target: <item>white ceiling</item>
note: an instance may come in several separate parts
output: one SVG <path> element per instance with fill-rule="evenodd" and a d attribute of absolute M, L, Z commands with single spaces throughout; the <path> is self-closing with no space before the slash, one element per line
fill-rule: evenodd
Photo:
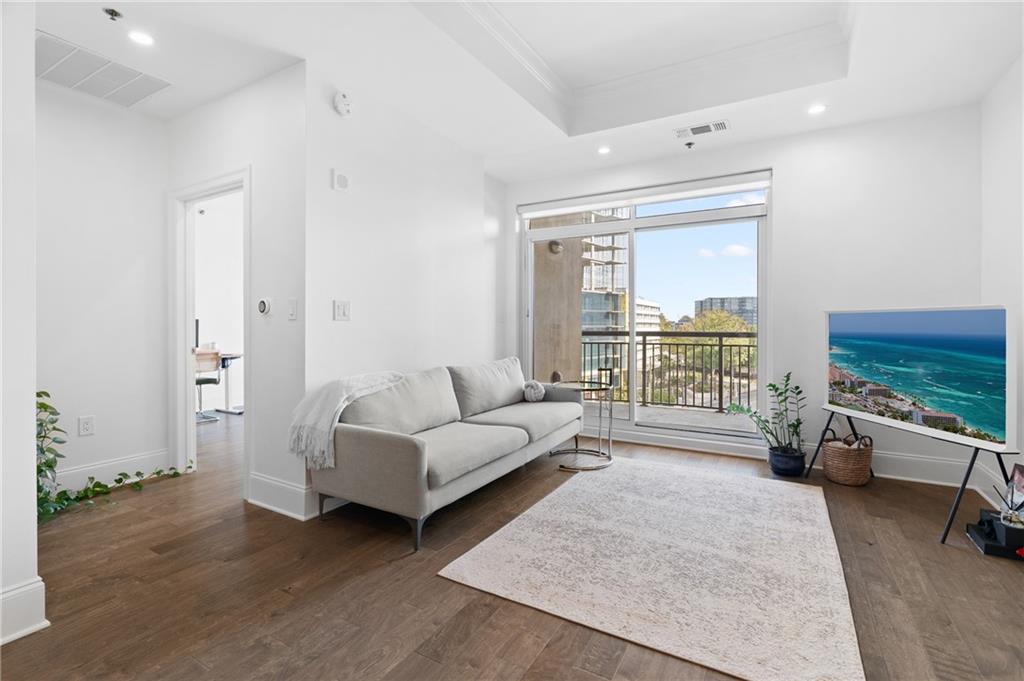
<path fill-rule="evenodd" d="M 897 3 L 857 5 L 850 15 L 849 63 L 848 74 L 842 78 L 709 107 L 683 111 L 674 115 L 578 136 L 565 136 L 556 143 L 541 143 L 487 156 L 486 170 L 495 176 L 510 182 L 598 169 L 649 159 L 687 153 L 836 126 L 956 106 L 978 101 L 1021 54 L 1022 15 L 1020 3 Z M 726 118 L 730 124 L 729 132 L 696 138 L 696 150 L 687 151 L 673 133 L 674 128 Z M 807 115 L 808 105 L 818 102 L 828 104 L 828 110 L 820 116 Z M 599 145 L 610 145 L 613 153 L 600 157 L 595 151 Z"/>
<path fill-rule="evenodd" d="M 238 86 L 301 57 L 351 96 L 356 117 L 362 101 L 379 100 L 483 157 L 485 171 L 507 182 L 524 181 L 830 127 L 976 102 L 1021 53 L 1021 3 L 734 3 L 376 3 L 184 2 L 123 5 L 127 20 L 145 23 L 163 53 L 145 64 L 139 48 L 123 39 L 123 26 L 114 31 L 81 8 L 39 4 L 40 27 L 182 87 L 194 79 L 205 92 L 194 101 L 215 96 L 209 73 L 235 69 Z M 719 119 L 729 120 L 730 131 L 697 139 L 697 149 L 686 152 L 672 129 Z M 809 103 L 827 102 L 829 110 L 818 118 L 806 115 Z M 602 143 L 613 147 L 606 157 L 595 153 Z"/>
<path fill-rule="evenodd" d="M 839 23 L 843 3 L 672 3 L 660 2 L 606 3 L 584 2 L 572 3 L 494 2 L 493 7 L 548 65 L 570 89 L 578 89 L 733 50 L 822 25 Z"/>
<path fill-rule="evenodd" d="M 39 2 L 36 9 L 38 29 L 89 50 L 109 60 L 169 82 L 170 86 L 132 106 L 133 110 L 163 118 L 170 118 L 241 87 L 297 61 L 296 57 L 222 37 L 186 22 L 187 5 L 180 8 L 182 21 L 143 3 L 124 2 L 96 3 L 53 3 Z M 140 30 L 151 34 L 155 41 L 152 46 L 141 46 L 129 40 L 127 35 L 130 30 Z M 102 11 L 102 7 L 114 7 L 123 13 L 123 19 L 113 22 Z"/>

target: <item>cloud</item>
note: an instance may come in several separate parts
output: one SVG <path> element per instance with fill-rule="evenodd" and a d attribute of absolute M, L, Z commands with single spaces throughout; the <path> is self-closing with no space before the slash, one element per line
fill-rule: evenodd
<path fill-rule="evenodd" d="M 698 255 L 703 258 L 710 258 L 715 257 L 715 253 L 711 250 L 706 248 L 700 248 L 697 252 Z"/>
<path fill-rule="evenodd" d="M 747 246 L 739 244 L 730 244 L 721 251 L 721 255 L 732 257 L 747 257 L 753 255 L 753 250 Z"/>
<path fill-rule="evenodd" d="M 753 192 L 751 193 L 743 193 L 740 197 L 730 200 L 725 207 L 740 207 L 764 203 L 764 197 L 762 193 L 758 192 Z"/>

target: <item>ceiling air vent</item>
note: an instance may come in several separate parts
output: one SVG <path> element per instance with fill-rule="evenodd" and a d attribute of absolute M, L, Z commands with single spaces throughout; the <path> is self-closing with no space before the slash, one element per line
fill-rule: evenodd
<path fill-rule="evenodd" d="M 728 121 L 724 120 L 720 120 L 712 122 L 679 128 L 675 130 L 677 139 L 685 139 L 706 134 L 728 131 Z"/>
<path fill-rule="evenodd" d="M 41 31 L 36 31 L 36 74 L 39 78 L 128 107 L 169 86 L 168 82 L 119 64 L 76 45 Z"/>

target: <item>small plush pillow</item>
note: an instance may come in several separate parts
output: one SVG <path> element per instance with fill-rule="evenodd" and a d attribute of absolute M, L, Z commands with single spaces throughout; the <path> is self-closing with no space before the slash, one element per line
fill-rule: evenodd
<path fill-rule="evenodd" d="M 524 399 L 528 402 L 538 402 L 543 400 L 545 395 L 545 388 L 540 382 L 533 380 L 525 382 L 524 387 Z"/>

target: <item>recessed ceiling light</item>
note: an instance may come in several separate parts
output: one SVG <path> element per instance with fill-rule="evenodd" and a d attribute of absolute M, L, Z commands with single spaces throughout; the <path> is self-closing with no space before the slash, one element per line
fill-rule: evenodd
<path fill-rule="evenodd" d="M 597 150 L 598 153 L 602 155 L 606 155 L 610 153 L 611 149 L 607 146 L 600 146 Z"/>
<path fill-rule="evenodd" d="M 815 103 L 809 107 L 808 112 L 811 115 L 818 115 L 825 112 L 828 107 L 824 104 L 819 103 Z"/>
<path fill-rule="evenodd" d="M 154 44 L 154 40 L 152 36 L 142 31 L 131 31 L 128 35 L 129 39 L 136 43 L 141 45 L 150 46 Z"/>

